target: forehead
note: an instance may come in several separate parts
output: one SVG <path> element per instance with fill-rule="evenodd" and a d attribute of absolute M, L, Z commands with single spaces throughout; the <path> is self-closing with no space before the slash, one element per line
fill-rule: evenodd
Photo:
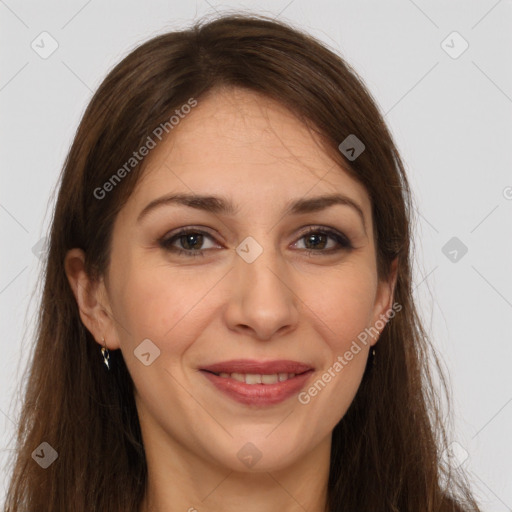
<path fill-rule="evenodd" d="M 141 207 L 158 196 L 171 192 L 183 192 L 231 197 L 237 206 L 274 207 L 311 194 L 341 192 L 360 204 L 368 214 L 371 207 L 365 188 L 345 171 L 327 154 L 320 144 L 320 139 L 282 105 L 262 95 L 242 89 L 226 89 L 213 92 L 198 100 L 198 104 L 173 127 L 168 136 L 158 143 L 148 156 L 143 174 L 129 201 L 134 206 Z"/>

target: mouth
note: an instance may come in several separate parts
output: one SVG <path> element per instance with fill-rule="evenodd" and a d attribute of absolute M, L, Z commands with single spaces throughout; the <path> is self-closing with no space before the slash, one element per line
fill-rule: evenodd
<path fill-rule="evenodd" d="M 261 362 L 250 360 L 234 360 L 221 363 L 217 363 L 200 369 L 200 371 L 219 391 L 238 402 L 246 405 L 261 406 L 267 406 L 280 403 L 298 393 L 304 386 L 310 375 L 314 372 L 314 368 L 310 365 L 294 361 L 279 361 Z"/>
<path fill-rule="evenodd" d="M 296 373 L 278 373 L 270 374 L 242 373 L 232 372 L 234 373 L 221 372 L 217 373 L 213 372 L 208 372 L 222 378 L 230 378 L 239 382 L 243 382 L 249 385 L 260 384 L 268 385 L 286 381 L 295 377 Z"/>

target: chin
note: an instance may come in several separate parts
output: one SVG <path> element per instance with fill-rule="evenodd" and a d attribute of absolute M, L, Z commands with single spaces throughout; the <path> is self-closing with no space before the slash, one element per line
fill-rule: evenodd
<path fill-rule="evenodd" d="M 247 429 L 245 429 L 245 435 L 227 439 L 224 445 L 215 443 L 216 447 L 220 447 L 222 451 L 215 453 L 209 452 L 219 465 L 226 467 L 233 471 L 249 473 L 268 472 L 279 471 L 293 465 L 303 458 L 307 448 L 302 438 L 294 441 L 285 429 L 280 434 L 272 433 L 272 428 L 266 428 L 264 433 L 257 433 L 253 436 L 247 435 Z"/>

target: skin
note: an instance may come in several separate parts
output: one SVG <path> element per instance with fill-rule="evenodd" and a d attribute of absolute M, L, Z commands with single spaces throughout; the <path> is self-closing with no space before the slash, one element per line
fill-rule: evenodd
<path fill-rule="evenodd" d="M 221 90 L 204 98 L 150 154 L 142 179 L 116 219 L 113 232 L 111 264 L 101 281 L 92 283 L 84 271 L 84 253 L 79 249 L 70 250 L 64 265 L 84 323 L 100 346 L 121 350 L 136 387 L 135 395 L 148 464 L 148 486 L 143 511 L 325 511 L 332 430 L 348 409 L 359 387 L 370 349 L 378 337 L 372 338 L 308 404 L 300 404 L 296 395 L 275 406 L 257 407 L 240 404 L 216 389 L 197 369 L 215 362 L 241 358 L 265 360 L 286 359 L 309 363 L 316 369 L 303 390 L 318 379 L 345 353 L 361 331 L 374 325 L 392 305 L 397 265 L 388 280 L 378 280 L 370 199 L 365 189 L 328 157 L 310 131 L 281 105 L 249 91 Z M 155 209 L 138 224 L 137 216 L 150 201 L 171 192 L 214 194 L 230 198 L 240 209 L 235 215 L 215 214 L 181 205 L 168 205 Z M 297 215 L 283 215 L 287 201 L 337 192 L 348 196 L 361 207 L 366 227 L 354 208 L 336 204 L 321 211 Z M 211 234 L 191 247 L 203 250 L 204 256 L 188 257 L 163 249 L 157 241 L 189 225 Z M 318 225 L 336 230 L 348 236 L 354 249 L 340 248 L 332 237 L 308 243 L 304 228 Z M 133 353 L 143 339 L 150 339 L 161 351 L 159 356 L 147 367 Z M 235 250 L 250 235 L 264 250 L 254 262 L 248 264 Z M 236 455 L 250 441 L 262 456 L 256 464 L 248 468 Z M 177 238 L 172 245 L 187 250 L 186 240 Z"/>

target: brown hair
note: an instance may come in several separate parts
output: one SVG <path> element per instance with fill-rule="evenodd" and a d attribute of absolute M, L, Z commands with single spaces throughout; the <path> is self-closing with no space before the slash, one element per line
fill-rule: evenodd
<path fill-rule="evenodd" d="M 444 464 L 440 453 L 447 447 L 439 396 L 433 387 L 429 359 L 437 366 L 444 393 L 447 389 L 436 354 L 429 343 L 413 301 L 411 269 L 411 195 L 401 159 L 374 101 L 359 77 L 336 53 L 290 25 L 263 16 L 234 14 L 196 23 L 192 28 L 157 36 L 134 50 L 108 74 L 85 111 L 63 169 L 51 230 L 35 349 L 31 360 L 18 432 L 12 478 L 6 500 L 6 512 L 27 511 L 138 511 L 145 489 L 147 469 L 131 379 L 119 349 L 111 353 L 111 372 L 104 371 L 98 344 L 80 320 L 77 304 L 64 272 L 64 258 L 69 249 L 79 247 L 86 253 L 86 270 L 92 279 L 101 276 L 108 267 L 113 221 L 134 188 L 145 164 L 136 165 L 111 191 L 107 199 L 98 199 L 94 194 L 146 141 L 151 132 L 192 97 L 197 100 L 219 87 L 242 87 L 265 95 L 288 107 L 301 121 L 321 136 L 327 153 L 365 187 L 372 201 L 379 277 L 387 277 L 394 258 L 399 258 L 394 300 L 403 308 L 385 327 L 376 347 L 378 365 L 366 372 L 352 405 L 334 429 L 328 487 L 328 509 L 349 512 L 420 512 L 478 510 L 464 475 L 456 475 Z M 59 453 L 58 459 L 45 470 L 35 463 L 30 454 L 45 440 Z M 355 161 L 346 160 L 337 147 L 351 133 L 365 143 L 365 150 Z"/>

